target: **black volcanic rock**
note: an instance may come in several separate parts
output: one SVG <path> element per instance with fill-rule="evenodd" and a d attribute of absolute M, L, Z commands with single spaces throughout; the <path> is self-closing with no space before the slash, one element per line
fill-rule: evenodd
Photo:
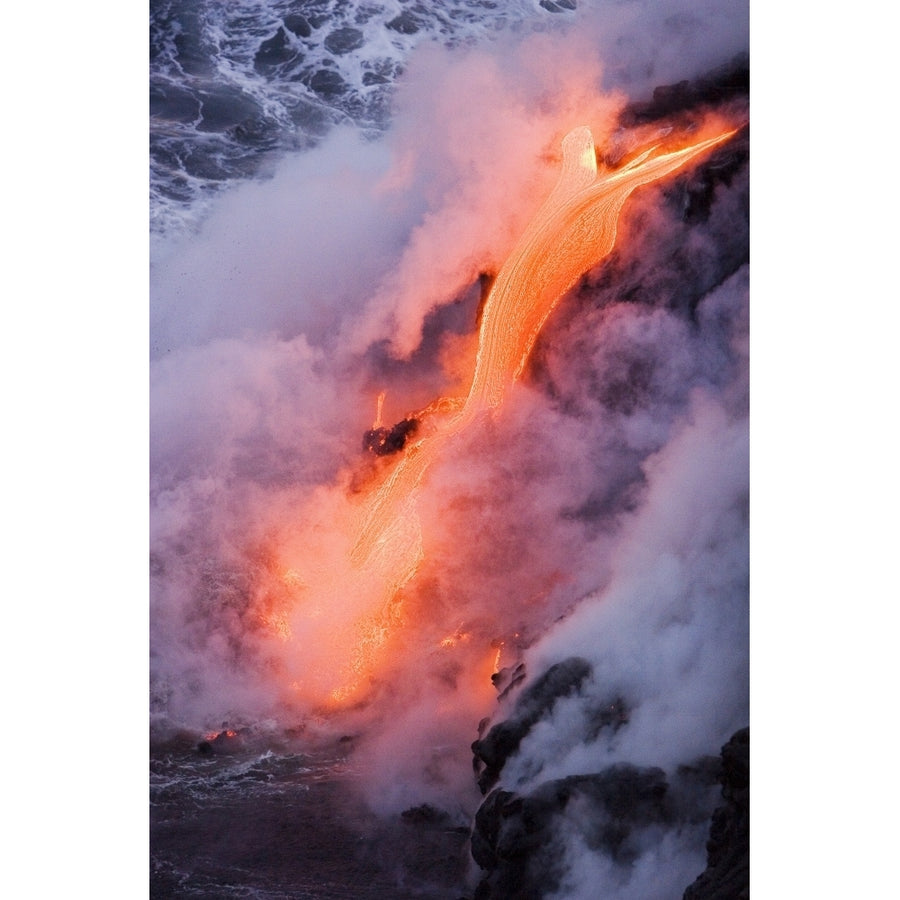
<path fill-rule="evenodd" d="M 592 673 L 592 666 L 581 657 L 572 657 L 553 666 L 532 684 L 525 688 L 517 700 L 510 717 L 491 728 L 485 737 L 472 743 L 473 762 L 481 791 L 485 793 L 496 783 L 507 760 L 518 748 L 521 742 L 535 724 L 551 712 L 556 701 L 577 691 L 583 682 Z"/>
<path fill-rule="evenodd" d="M 390 428 L 380 427 L 367 430 L 363 437 L 363 448 L 379 456 L 390 455 L 398 452 L 403 449 L 408 439 L 418 430 L 419 420 L 415 418 L 406 418 Z"/>
<path fill-rule="evenodd" d="M 514 667 L 504 667 L 491 676 L 491 681 L 498 693 L 498 699 L 502 700 L 527 677 L 524 663 L 519 663 Z"/>
<path fill-rule="evenodd" d="M 213 737 L 199 742 L 196 749 L 201 755 L 224 754 L 234 753 L 242 749 L 243 743 L 240 733 L 230 730 L 223 730 Z"/>
<path fill-rule="evenodd" d="M 739 54 L 728 63 L 694 80 L 654 87 L 651 100 L 634 102 L 625 107 L 620 117 L 620 124 L 627 129 L 660 121 L 668 125 L 678 121 L 688 130 L 700 122 L 705 111 L 716 108 L 731 116 L 736 124 L 745 119 L 749 111 L 749 59 L 746 54 Z M 745 123 L 734 137 L 713 152 L 702 165 L 696 166 L 673 181 L 673 185 L 681 185 L 679 191 L 682 195 L 677 201 L 682 209 L 682 220 L 689 224 L 705 221 L 709 215 L 717 187 L 730 185 L 735 175 L 747 166 L 749 155 L 749 127 Z"/>
<path fill-rule="evenodd" d="M 578 775 L 547 782 L 525 796 L 502 790 L 492 792 L 478 810 L 471 839 L 472 856 L 485 873 L 476 893 L 477 900 L 503 900 L 514 897 L 523 900 L 536 900 L 559 888 L 564 857 L 561 834 L 567 807 L 577 808 L 577 815 L 568 825 L 577 827 L 586 846 L 626 865 L 638 855 L 634 832 L 644 827 L 669 822 L 673 815 L 667 800 L 668 785 L 662 769 L 617 764 L 595 774 Z"/>
<path fill-rule="evenodd" d="M 749 727 L 735 733 L 722 749 L 720 778 L 724 803 L 716 809 L 713 814 L 707 846 L 707 869 L 684 891 L 683 900 L 744 900 L 750 896 L 749 883 L 749 794 L 750 760 Z"/>
<path fill-rule="evenodd" d="M 724 104 L 736 99 L 748 97 L 750 88 L 749 59 L 744 53 L 735 57 L 728 63 L 692 81 L 682 81 L 675 84 L 661 85 L 654 88 L 651 100 L 631 103 L 624 110 L 621 117 L 621 124 L 628 127 L 669 118 L 675 115 L 702 107 Z"/>

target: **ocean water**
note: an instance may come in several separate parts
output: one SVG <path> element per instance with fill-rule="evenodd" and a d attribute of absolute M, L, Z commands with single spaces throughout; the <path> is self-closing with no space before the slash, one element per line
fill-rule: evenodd
<path fill-rule="evenodd" d="M 153 746 L 150 769 L 150 896 L 155 898 L 182 897 L 211 898 L 250 897 L 283 900 L 290 898 L 453 898 L 465 895 L 465 874 L 468 868 L 468 828 L 424 813 L 387 820 L 371 814 L 356 791 L 359 779 L 348 741 L 313 748 L 281 734 L 266 739 L 245 733 L 226 739 L 225 732 L 211 751 L 209 742 L 194 742 L 185 736 Z"/>
<path fill-rule="evenodd" d="M 151 230 L 173 232 L 201 219 L 219 188 L 241 179 L 264 176 L 266 167 L 286 153 L 312 148 L 334 125 L 349 124 L 367 135 L 378 135 L 388 126 L 392 87 L 414 46 L 431 40 L 448 47 L 483 42 L 500 33 L 545 28 L 553 15 L 572 16 L 565 3 L 554 14 L 527 0 L 449 0 L 441 3 L 347 2 L 340 0 L 242 0 L 230 4 L 208 0 L 152 0 L 150 7 L 150 84 Z"/>

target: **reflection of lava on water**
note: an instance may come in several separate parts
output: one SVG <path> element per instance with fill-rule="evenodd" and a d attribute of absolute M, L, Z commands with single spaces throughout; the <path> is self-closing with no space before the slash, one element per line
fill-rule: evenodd
<path fill-rule="evenodd" d="M 359 700 L 360 688 L 373 676 L 386 644 L 404 621 L 401 591 L 416 573 L 424 554 L 417 506 L 426 474 L 450 442 L 489 413 L 498 410 L 509 387 L 520 377 L 544 323 L 562 297 L 584 273 L 609 254 L 615 243 L 619 213 L 629 196 L 641 186 L 664 178 L 728 139 L 736 132 L 728 130 L 678 149 L 663 151 L 651 146 L 619 168 L 598 170 L 597 155 L 590 129 L 579 126 L 562 141 L 562 170 L 556 185 L 499 272 L 482 309 L 475 367 L 465 399 L 442 399 L 386 428 L 380 423 L 384 394 L 380 395 L 375 425 L 364 434 L 363 448 L 380 457 L 402 454 L 379 486 L 373 489 L 353 528 L 355 535 L 343 560 L 336 557 L 332 569 L 319 568 L 317 577 L 303 577 L 307 595 L 368 597 L 355 613 L 314 604 L 312 638 L 333 648 L 318 680 L 333 704 Z"/>

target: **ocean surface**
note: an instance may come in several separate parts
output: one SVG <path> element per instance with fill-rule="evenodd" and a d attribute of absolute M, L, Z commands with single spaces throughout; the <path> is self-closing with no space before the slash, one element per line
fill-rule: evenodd
<path fill-rule="evenodd" d="M 468 856 L 468 828 L 424 808 L 389 819 L 371 814 L 356 791 L 360 775 L 354 767 L 349 739 L 329 747 L 312 747 L 282 734 L 266 736 L 222 732 L 218 739 L 195 741 L 187 736 L 153 744 L 150 768 L 151 898 L 264 898 L 268 900 L 314 900 L 318 898 L 455 898 L 464 895 Z"/>
<path fill-rule="evenodd" d="M 447 0 L 441 3 L 326 0 L 248 0 L 224 3 L 212 0 L 150 0 L 150 84 L 151 230 L 174 233 L 201 220 L 212 197 L 223 187 L 243 178 L 264 177 L 268 167 L 284 154 L 311 148 L 336 124 L 348 124 L 371 136 L 379 135 L 388 124 L 392 87 L 413 47 L 425 40 L 449 47 L 488 41 L 497 34 L 546 29 L 555 17 L 571 17 L 575 2 L 537 4 L 528 0 Z"/>

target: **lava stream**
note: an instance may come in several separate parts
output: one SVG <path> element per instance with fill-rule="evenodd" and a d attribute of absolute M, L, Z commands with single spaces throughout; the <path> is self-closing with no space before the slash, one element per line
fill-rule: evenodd
<path fill-rule="evenodd" d="M 500 406 L 506 391 L 520 377 L 540 330 L 559 301 L 584 273 L 599 263 L 614 247 L 619 213 L 630 194 L 639 187 L 666 177 L 705 152 L 732 137 L 732 130 L 679 150 L 655 154 L 652 147 L 618 170 L 598 170 L 591 130 L 583 126 L 572 130 L 562 141 L 562 171 L 556 185 L 499 272 L 483 308 L 474 374 L 465 400 L 446 400 L 431 407 L 443 410 L 429 415 L 429 427 L 418 433 L 383 484 L 373 493 L 362 515 L 350 553 L 350 571 L 346 571 L 354 590 L 367 592 L 369 613 L 353 622 L 350 656 L 333 676 L 341 685 L 330 692 L 333 703 L 351 698 L 374 668 L 378 652 L 402 618 L 397 599 L 398 592 L 414 575 L 423 556 L 420 527 L 416 507 L 425 474 L 447 444 L 480 417 Z"/>
<path fill-rule="evenodd" d="M 602 260 L 614 247 L 618 215 L 628 196 L 637 188 L 670 174 L 698 155 L 733 136 L 733 130 L 687 148 L 650 158 L 647 151 L 623 169 L 598 175 L 593 139 L 589 128 L 582 126 L 569 133 L 562 142 L 563 168 L 557 184 L 500 271 L 483 310 L 475 370 L 467 398 L 457 413 L 435 422 L 435 431 L 412 444 L 398 465 L 373 498 L 352 553 L 353 564 L 362 565 L 376 552 L 382 555 L 392 521 L 413 505 L 414 493 L 445 441 L 464 430 L 481 412 L 500 406 L 505 390 L 520 376 L 543 324 L 561 298 L 585 272 Z"/>

